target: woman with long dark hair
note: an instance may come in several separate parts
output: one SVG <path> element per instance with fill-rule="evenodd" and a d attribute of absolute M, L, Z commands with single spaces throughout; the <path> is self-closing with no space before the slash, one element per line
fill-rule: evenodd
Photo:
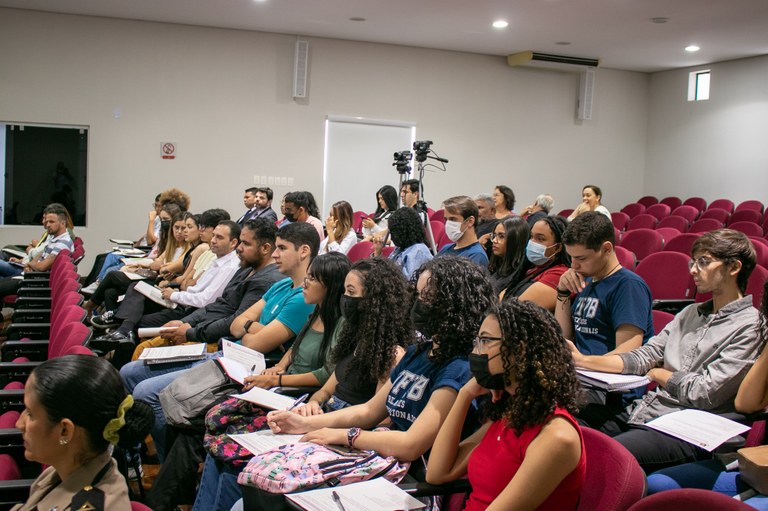
<path fill-rule="evenodd" d="M 505 303 L 485 318 L 479 331 L 470 363 L 473 378 L 460 390 L 451 410 L 434 442 L 427 468 L 426 482 L 440 484 L 468 475 L 473 490 L 464 509 L 471 511 L 489 509 L 552 510 L 576 510 L 586 472 L 586 456 L 579 426 L 573 416 L 577 410 L 578 381 L 570 354 L 557 322 L 551 314 L 534 304 L 513 300 Z M 492 401 L 486 412 L 488 421 L 464 441 L 460 440 L 466 417 L 476 398 L 489 393 Z"/>
<path fill-rule="evenodd" d="M 511 284 L 519 282 L 525 275 L 531 264 L 526 258 L 526 246 L 530 237 L 530 230 L 528 224 L 522 217 L 515 216 L 506 218 L 497 224 L 491 237 L 492 243 L 492 255 L 489 262 L 489 269 L 494 292 L 497 296 Z"/>
<path fill-rule="evenodd" d="M 385 185 L 377 191 L 376 195 L 377 203 L 377 208 L 372 217 L 364 218 L 362 222 L 362 230 L 363 238 L 368 241 L 372 240 L 374 235 L 383 236 L 388 228 L 388 218 L 398 207 L 398 194 L 394 187 L 389 185 Z"/>

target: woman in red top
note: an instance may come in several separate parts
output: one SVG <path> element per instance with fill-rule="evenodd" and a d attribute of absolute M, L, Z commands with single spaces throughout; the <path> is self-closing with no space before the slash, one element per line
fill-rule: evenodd
<path fill-rule="evenodd" d="M 586 458 L 580 429 L 572 414 L 577 409 L 576 398 L 579 386 L 571 358 L 557 323 L 545 310 L 529 302 L 509 300 L 485 318 L 475 342 L 475 351 L 470 356 L 470 367 L 474 377 L 460 391 L 434 442 L 427 468 L 427 483 L 440 484 L 468 475 L 473 490 L 466 505 L 466 510 L 545 510 L 560 511 L 576 509 L 586 471 Z M 472 435 L 460 442 L 462 426 L 474 399 L 490 392 L 492 400 L 487 411 L 488 422 Z"/>

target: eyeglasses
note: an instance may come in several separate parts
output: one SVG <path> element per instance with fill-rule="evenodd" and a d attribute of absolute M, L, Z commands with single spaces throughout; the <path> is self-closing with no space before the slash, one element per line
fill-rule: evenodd
<path fill-rule="evenodd" d="M 309 286 L 310 283 L 317 281 L 316 277 L 310 275 L 306 275 L 303 281 L 303 285 L 305 288 Z"/>
<path fill-rule="evenodd" d="M 710 265 L 717 260 L 704 256 L 702 256 L 695 259 L 691 259 L 688 263 L 689 270 L 692 270 L 695 266 L 699 272 L 700 271 L 704 270 Z"/>
<path fill-rule="evenodd" d="M 475 350 L 485 350 L 487 345 L 492 342 L 500 341 L 503 339 L 500 337 L 476 336 L 473 341 L 473 346 Z"/>

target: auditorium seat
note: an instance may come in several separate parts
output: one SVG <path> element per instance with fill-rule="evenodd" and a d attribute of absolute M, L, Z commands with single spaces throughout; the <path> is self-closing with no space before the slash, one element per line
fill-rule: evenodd
<path fill-rule="evenodd" d="M 688 205 L 692 206 L 701 212 L 707 209 L 707 204 L 706 200 L 700 197 L 690 197 L 683 202 L 683 205 Z"/>
<path fill-rule="evenodd" d="M 663 238 L 659 233 L 651 229 L 638 229 L 627 231 L 623 236 L 620 245 L 634 253 L 640 262 L 647 256 L 653 253 L 661 251 L 663 247 Z"/>
<path fill-rule="evenodd" d="M 353 218 L 352 227 L 354 231 L 358 234 L 362 232 L 362 222 L 364 218 L 368 216 L 365 212 L 361 211 L 353 211 Z"/>
<path fill-rule="evenodd" d="M 728 221 L 728 225 L 733 223 L 745 221 L 754 223 L 760 225 L 763 221 L 763 215 L 761 212 L 753 210 L 745 209 L 746 210 L 737 211 L 733 213 L 730 217 Z"/>
<path fill-rule="evenodd" d="M 567 218 L 573 213 L 574 209 L 572 208 L 568 208 L 560 211 L 557 215 L 558 216 L 568 219 Z"/>
<path fill-rule="evenodd" d="M 670 215 L 671 209 L 668 205 L 664 204 L 656 204 L 651 206 L 646 209 L 645 213 L 655 216 L 659 221 L 666 217 Z"/>
<path fill-rule="evenodd" d="M 753 241 L 753 245 L 755 249 L 756 253 L 756 263 L 768 269 L 768 245 L 758 242 Z"/>
<path fill-rule="evenodd" d="M 655 229 L 658 223 L 658 219 L 654 216 L 646 213 L 642 213 L 632 217 L 626 229 L 628 231 L 639 229 Z"/>
<path fill-rule="evenodd" d="M 371 256 L 373 252 L 374 248 L 374 244 L 369 241 L 360 241 L 351 247 L 347 255 L 349 259 L 353 263 L 361 259 L 367 258 Z"/>
<path fill-rule="evenodd" d="M 652 314 L 654 329 L 654 335 L 658 335 L 662 331 L 666 325 L 674 319 L 675 315 L 668 312 L 658 310 L 652 310 Z"/>
<path fill-rule="evenodd" d="M 763 228 L 759 225 L 755 223 L 751 222 L 736 222 L 729 225 L 728 228 L 741 232 L 749 236 L 754 236 L 761 237 L 764 235 Z"/>
<path fill-rule="evenodd" d="M 636 202 L 645 206 L 646 208 L 659 203 L 659 201 L 656 197 L 648 195 L 640 198 Z"/>
<path fill-rule="evenodd" d="M 702 219 L 709 218 L 716 219 L 724 225 L 728 221 L 730 217 L 730 213 L 723 209 L 716 208 L 712 209 L 709 209 L 703 212 L 699 218 Z"/>
<path fill-rule="evenodd" d="M 660 234 L 661 234 L 665 244 L 669 241 L 681 234 L 683 234 L 679 230 L 671 227 L 657 227 L 655 230 Z"/>
<path fill-rule="evenodd" d="M 645 212 L 646 208 L 644 205 L 637 203 L 630 203 L 623 207 L 620 211 L 626 214 L 631 218 L 633 218 L 636 216 Z"/>
<path fill-rule="evenodd" d="M 615 246 L 616 255 L 621 266 L 634 272 L 637 264 L 636 258 L 634 253 L 627 249 L 623 247 L 619 246 Z"/>
<path fill-rule="evenodd" d="M 704 511 L 755 511 L 755 508 L 729 496 L 709 490 L 684 488 L 659 492 L 641 499 L 629 507 L 627 511 L 685 511 L 689 510 Z"/>
<path fill-rule="evenodd" d="M 445 232 L 445 227 L 443 223 L 439 221 L 430 221 L 430 225 L 432 232 L 434 236 L 435 246 L 437 247 L 440 241 L 443 237 Z M 430 246 L 428 236 L 426 236 L 426 243 L 429 248 Z"/>
<path fill-rule="evenodd" d="M 698 218 L 700 214 L 699 210 L 692 206 L 686 205 L 682 205 L 672 210 L 671 215 L 685 218 L 690 223 L 694 222 Z"/>
<path fill-rule="evenodd" d="M 754 307 L 759 309 L 763 297 L 764 285 L 765 282 L 768 277 L 768 269 L 758 265 L 754 269 L 748 280 L 745 295 L 752 295 L 753 303 Z"/>
<path fill-rule="evenodd" d="M 445 223 L 445 213 L 444 209 L 440 209 L 435 211 L 429 216 L 429 220 L 432 221 L 438 221 L 444 223 Z"/>
<path fill-rule="evenodd" d="M 706 218 L 704 219 L 700 219 L 694 222 L 689 229 L 688 233 L 703 233 L 722 228 L 723 224 L 717 220 L 710 218 Z"/>
<path fill-rule="evenodd" d="M 665 204 L 669 206 L 670 206 L 671 210 L 673 210 L 682 205 L 682 201 L 679 197 L 675 196 L 664 197 L 660 202 L 661 204 Z"/>
<path fill-rule="evenodd" d="M 735 208 L 735 212 L 746 210 L 753 210 L 758 212 L 762 214 L 764 213 L 764 206 L 762 202 L 758 200 L 747 200 L 742 202 Z"/>
<path fill-rule="evenodd" d="M 620 212 L 611 212 L 611 216 L 614 227 L 621 231 L 625 230 L 627 225 L 630 220 L 629 216 L 625 213 L 618 211 Z"/>
<path fill-rule="evenodd" d="M 689 220 L 681 216 L 671 215 L 661 220 L 657 225 L 657 229 L 662 228 L 672 228 L 676 230 L 681 233 L 687 232 L 690 225 Z"/>
<path fill-rule="evenodd" d="M 768 239 L 761 237 L 750 236 L 749 238 L 753 243 L 754 244 L 759 243 L 768 246 Z"/>
<path fill-rule="evenodd" d="M 729 213 L 733 213 L 734 209 L 734 203 L 729 199 L 721 198 L 723 199 L 718 199 L 712 202 L 707 209 L 711 209 L 716 208 L 723 209 L 729 212 Z"/>
<path fill-rule="evenodd" d="M 678 252 L 690 257 L 691 253 L 691 248 L 694 243 L 701 235 L 697 233 L 689 233 L 691 232 L 681 234 L 670 240 L 665 243 L 663 250 L 669 252 Z"/>
<path fill-rule="evenodd" d="M 649 286 L 653 300 L 693 300 L 695 292 L 695 286 L 688 267 L 689 256 L 676 252 L 669 252 L 664 251 L 650 254 L 639 263 L 635 271 Z"/>

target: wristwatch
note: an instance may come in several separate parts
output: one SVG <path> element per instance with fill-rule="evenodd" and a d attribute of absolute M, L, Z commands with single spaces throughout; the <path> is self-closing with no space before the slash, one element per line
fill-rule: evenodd
<path fill-rule="evenodd" d="M 357 427 L 352 427 L 354 428 L 349 428 L 347 431 L 347 440 L 348 444 L 350 447 L 354 447 L 354 441 L 357 439 L 361 432 L 361 428 Z"/>

